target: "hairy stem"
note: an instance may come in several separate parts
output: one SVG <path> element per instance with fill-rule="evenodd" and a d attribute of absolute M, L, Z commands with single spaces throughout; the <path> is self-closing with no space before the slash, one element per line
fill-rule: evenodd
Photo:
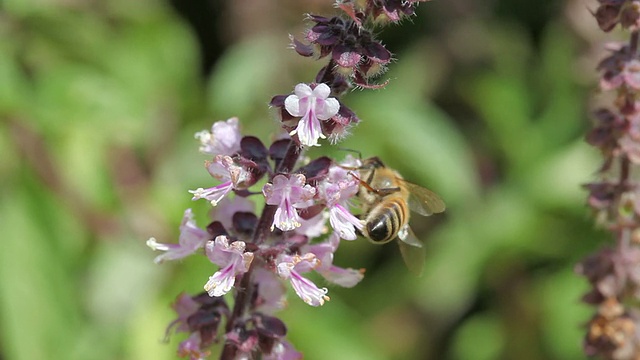
<path fill-rule="evenodd" d="M 239 285 L 236 288 L 236 296 L 232 312 L 225 329 L 227 333 L 232 331 L 237 320 L 241 319 L 249 304 L 252 298 L 254 289 L 251 279 L 253 270 L 256 267 L 253 261 L 248 271 L 243 275 Z M 254 244 L 259 244 L 265 241 L 271 231 L 271 226 L 277 207 L 274 205 L 265 205 L 253 235 L 252 240 Z M 291 140 L 283 159 L 276 170 L 275 174 L 290 173 L 299 157 L 301 149 L 299 145 Z M 219 360 L 231 360 L 235 358 L 236 352 L 236 348 L 234 344 L 227 342 L 224 347 Z"/>

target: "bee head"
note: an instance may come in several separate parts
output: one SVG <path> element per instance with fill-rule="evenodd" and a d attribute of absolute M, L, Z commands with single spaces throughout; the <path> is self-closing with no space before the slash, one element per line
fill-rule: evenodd
<path fill-rule="evenodd" d="M 363 160 L 363 168 L 381 168 L 385 167 L 385 166 L 381 160 L 376 156 Z"/>

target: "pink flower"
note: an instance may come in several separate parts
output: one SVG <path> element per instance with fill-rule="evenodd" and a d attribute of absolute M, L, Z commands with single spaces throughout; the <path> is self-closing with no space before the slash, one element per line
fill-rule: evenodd
<path fill-rule="evenodd" d="M 195 134 L 195 138 L 201 141 L 200 152 L 214 156 L 221 155 L 232 155 L 240 151 L 240 142 L 242 138 L 238 126 L 238 119 L 236 116 L 225 121 L 218 121 L 213 124 L 211 132 L 204 130 Z"/>
<path fill-rule="evenodd" d="M 313 204 L 313 200 L 316 190 L 306 183 L 306 179 L 304 175 L 298 174 L 292 174 L 289 178 L 283 175 L 278 175 L 273 178 L 273 183 L 267 183 L 263 188 L 263 193 L 266 199 L 267 205 L 278 205 L 274 218 L 274 221 L 271 228 L 277 227 L 283 231 L 289 231 L 301 226 L 300 219 L 296 209 L 308 207 Z"/>
<path fill-rule="evenodd" d="M 319 138 L 325 138 L 321 128 L 320 120 L 327 120 L 337 114 L 340 108 L 339 100 L 329 97 L 331 91 L 328 85 L 321 83 L 316 85 L 313 89 L 307 84 L 301 83 L 295 86 L 294 94 L 288 96 L 285 100 L 285 108 L 290 115 L 301 118 L 299 122 L 297 128 L 289 134 L 293 135 L 297 133 L 301 144 L 305 146 L 319 146 L 318 141 Z"/>
<path fill-rule="evenodd" d="M 206 189 L 200 188 L 188 191 L 193 194 L 192 200 L 197 200 L 203 198 L 208 200 L 214 206 L 233 189 L 242 189 L 247 187 L 253 179 L 250 172 L 235 163 L 230 156 L 222 155 L 217 155 L 214 161 L 206 161 L 205 165 L 211 176 L 223 182 L 222 184 Z"/>
<path fill-rule="evenodd" d="M 187 209 L 184 213 L 183 219 L 180 226 L 179 244 L 174 244 L 158 243 L 154 237 L 150 238 L 146 243 L 151 249 L 165 251 L 165 253 L 158 256 L 154 259 L 154 263 L 160 263 L 166 260 L 175 260 L 180 259 L 195 253 L 198 249 L 202 248 L 209 238 L 208 232 L 196 226 L 191 209 Z"/>
<path fill-rule="evenodd" d="M 340 239 L 337 233 L 333 233 L 325 242 L 317 244 L 303 246 L 300 251 L 306 254 L 313 254 L 319 261 L 319 265 L 314 269 L 329 282 L 348 288 L 352 287 L 359 283 L 364 278 L 364 272 L 362 269 L 358 270 L 350 268 L 343 268 L 333 265 L 333 260 L 334 254 L 338 247 Z"/>
<path fill-rule="evenodd" d="M 252 252 L 245 252 L 245 243 L 241 241 L 236 241 L 230 244 L 226 236 L 223 235 L 216 237 L 215 241 L 209 241 L 205 246 L 205 251 L 211 262 L 222 268 L 214 274 L 204 286 L 204 290 L 208 292 L 210 296 L 214 296 L 219 297 L 229 292 L 235 283 L 236 276 L 244 273 L 248 271 L 254 256 Z"/>
<path fill-rule="evenodd" d="M 326 294 L 329 291 L 325 288 L 319 288 L 310 280 L 300 275 L 300 273 L 310 271 L 319 265 L 319 261 L 314 254 L 309 253 L 302 256 L 296 255 L 292 256 L 288 255 L 279 255 L 276 268 L 279 276 L 284 279 L 289 280 L 296 294 L 307 304 L 313 306 L 320 306 L 330 299 Z"/>
<path fill-rule="evenodd" d="M 349 171 L 339 166 L 334 166 L 329 169 L 329 175 L 319 186 L 320 197 L 324 199 L 329 210 L 329 219 L 332 227 L 344 240 L 354 240 L 357 238 L 356 229 L 361 230 L 363 227 L 362 221 L 353 215 L 348 209 L 348 201 L 355 196 L 359 189 L 359 181 L 348 173 Z"/>

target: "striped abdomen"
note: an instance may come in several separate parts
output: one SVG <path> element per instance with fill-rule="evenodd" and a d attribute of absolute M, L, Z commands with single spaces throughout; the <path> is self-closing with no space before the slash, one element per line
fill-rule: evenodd
<path fill-rule="evenodd" d="M 409 214 L 406 200 L 401 196 L 387 196 L 370 210 L 365 219 L 365 225 L 366 237 L 377 243 L 385 243 L 391 241 L 396 237 L 398 232 L 408 221 Z"/>

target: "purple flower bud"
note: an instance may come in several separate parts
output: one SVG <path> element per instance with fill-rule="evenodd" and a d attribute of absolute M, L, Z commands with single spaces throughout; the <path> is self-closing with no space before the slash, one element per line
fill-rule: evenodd
<path fill-rule="evenodd" d="M 193 297 L 183 293 L 179 295 L 177 299 L 172 305 L 179 317 L 168 326 L 166 337 L 168 338 L 170 333 L 174 328 L 176 332 L 187 332 L 191 333 L 188 339 L 180 343 L 178 351 L 179 356 L 184 357 L 189 356 L 190 359 L 203 359 L 210 354 L 208 351 L 202 350 L 217 340 L 217 333 L 222 317 L 228 315 L 228 308 L 224 300 L 220 298 L 213 300 L 206 295 L 207 300 L 203 297 L 206 293 L 200 294 Z"/>
<path fill-rule="evenodd" d="M 252 317 L 252 319 L 259 334 L 273 338 L 281 338 L 285 336 L 287 332 L 287 329 L 284 323 L 279 319 L 275 317 L 259 313 L 255 313 Z"/>
<path fill-rule="evenodd" d="M 338 96 L 344 94 L 352 88 L 351 84 L 350 84 L 345 77 L 333 71 L 333 68 L 331 68 L 327 65 L 320 69 L 315 79 L 315 83 L 327 83 L 332 90 L 332 93 Z M 341 103 L 341 109 L 344 107 Z M 351 72 L 347 73 L 351 75 Z"/>
<path fill-rule="evenodd" d="M 207 227 L 207 231 L 209 234 L 211 239 L 214 239 L 218 236 L 223 235 L 227 236 L 229 234 L 223 225 L 220 221 L 212 221 Z"/>
<path fill-rule="evenodd" d="M 272 355 L 271 358 L 276 359 L 282 358 L 283 355 L 280 347 L 276 347 L 276 345 L 280 344 L 286 334 L 287 329 L 284 323 L 279 319 L 275 317 L 269 316 L 259 313 L 254 313 L 251 319 L 257 331 L 259 339 L 259 346 L 262 353 Z"/>
<path fill-rule="evenodd" d="M 593 15 L 594 15 L 599 26 L 603 31 L 608 32 L 614 29 L 618 22 L 621 6 L 617 5 L 600 5 L 596 11 Z"/>
<path fill-rule="evenodd" d="M 317 57 L 321 58 L 331 54 L 332 61 L 338 66 L 330 70 L 348 77 L 352 77 L 356 85 L 369 88 L 381 87 L 387 84 L 377 85 L 368 84 L 367 79 L 384 71 L 384 66 L 391 61 L 392 55 L 373 35 L 370 31 L 362 27 L 361 19 L 364 15 L 356 11 L 354 7 L 342 3 L 340 8 L 345 9 L 352 19 L 346 20 L 339 17 L 327 18 L 310 14 L 309 19 L 317 23 L 304 35 L 307 41 L 318 46 L 316 53 Z M 391 2 L 379 4 L 375 2 L 367 2 L 367 6 L 379 7 L 379 10 L 371 10 L 380 14 L 387 14 L 399 18 L 399 13 L 412 12 L 413 6 L 411 1 Z M 308 55 L 310 49 L 302 44 L 294 44 L 294 48 L 304 55 Z M 321 77 L 323 83 L 327 81 L 334 82 L 329 77 Z"/>
<path fill-rule="evenodd" d="M 638 73 L 640 69 L 638 62 L 631 53 L 629 46 L 612 43 L 606 47 L 612 52 L 611 55 L 603 59 L 596 68 L 603 73 L 600 82 L 600 87 L 604 90 L 610 90 L 618 88 L 624 84 L 628 85 L 635 89 L 638 89 Z"/>
<path fill-rule="evenodd" d="M 194 300 L 192 297 L 185 293 L 181 293 L 176 300 L 172 305 L 172 307 L 176 312 L 178 314 L 178 318 L 171 323 L 167 329 L 167 338 L 170 331 L 175 327 L 175 332 L 189 332 L 190 328 L 187 322 L 187 320 L 191 315 L 195 314 L 197 310 L 201 307 L 201 304 Z"/>
<path fill-rule="evenodd" d="M 594 128 L 588 133 L 586 139 L 589 144 L 599 147 L 606 154 L 610 154 L 614 149 L 618 147 L 618 140 L 622 135 L 627 126 L 627 125 L 623 118 L 615 114 L 608 109 L 600 109 L 595 112 L 594 116 L 596 121 Z"/>
<path fill-rule="evenodd" d="M 586 184 L 584 187 L 588 189 L 590 192 L 588 199 L 588 204 L 594 209 L 600 211 L 608 210 L 616 199 L 617 186 L 614 184 L 606 182 L 602 182 L 600 183 L 596 183 Z"/>
<path fill-rule="evenodd" d="M 354 112 L 346 106 L 342 105 L 339 111 L 330 121 L 323 123 L 323 132 L 330 134 L 329 139 L 332 144 L 335 144 L 349 135 L 350 129 L 360 121 Z"/>
<path fill-rule="evenodd" d="M 293 140 L 289 138 L 290 139 L 283 139 L 273 142 L 269 149 L 269 156 L 275 163 L 274 167 L 276 170 L 279 166 L 281 161 L 285 156 L 287 150 L 291 144 L 292 144 Z"/>
<path fill-rule="evenodd" d="M 332 161 L 329 157 L 324 156 L 313 160 L 306 165 L 296 170 L 296 172 L 305 176 L 306 180 L 309 184 L 314 185 L 328 174 Z"/>
<path fill-rule="evenodd" d="M 378 0 L 370 2 L 371 10 L 370 10 L 373 14 L 373 18 L 377 21 L 383 21 L 387 20 L 393 22 L 399 22 L 403 16 L 410 16 L 415 14 L 415 3 L 419 1 L 395 0 Z"/>
<path fill-rule="evenodd" d="M 244 136 L 241 141 L 241 155 L 246 158 L 257 162 L 261 161 L 267 158 L 268 153 L 266 148 L 258 138 L 253 136 Z"/>
<path fill-rule="evenodd" d="M 290 47 L 296 51 L 296 52 L 302 56 L 307 57 L 313 56 L 313 47 L 309 45 L 307 45 L 299 41 L 292 35 L 289 36 L 291 43 Z"/>
<path fill-rule="evenodd" d="M 620 18 L 619 20 L 622 27 L 636 32 L 639 28 L 640 12 L 640 1 L 634 0 L 636 1 L 631 1 L 624 5 L 620 14 Z"/>

